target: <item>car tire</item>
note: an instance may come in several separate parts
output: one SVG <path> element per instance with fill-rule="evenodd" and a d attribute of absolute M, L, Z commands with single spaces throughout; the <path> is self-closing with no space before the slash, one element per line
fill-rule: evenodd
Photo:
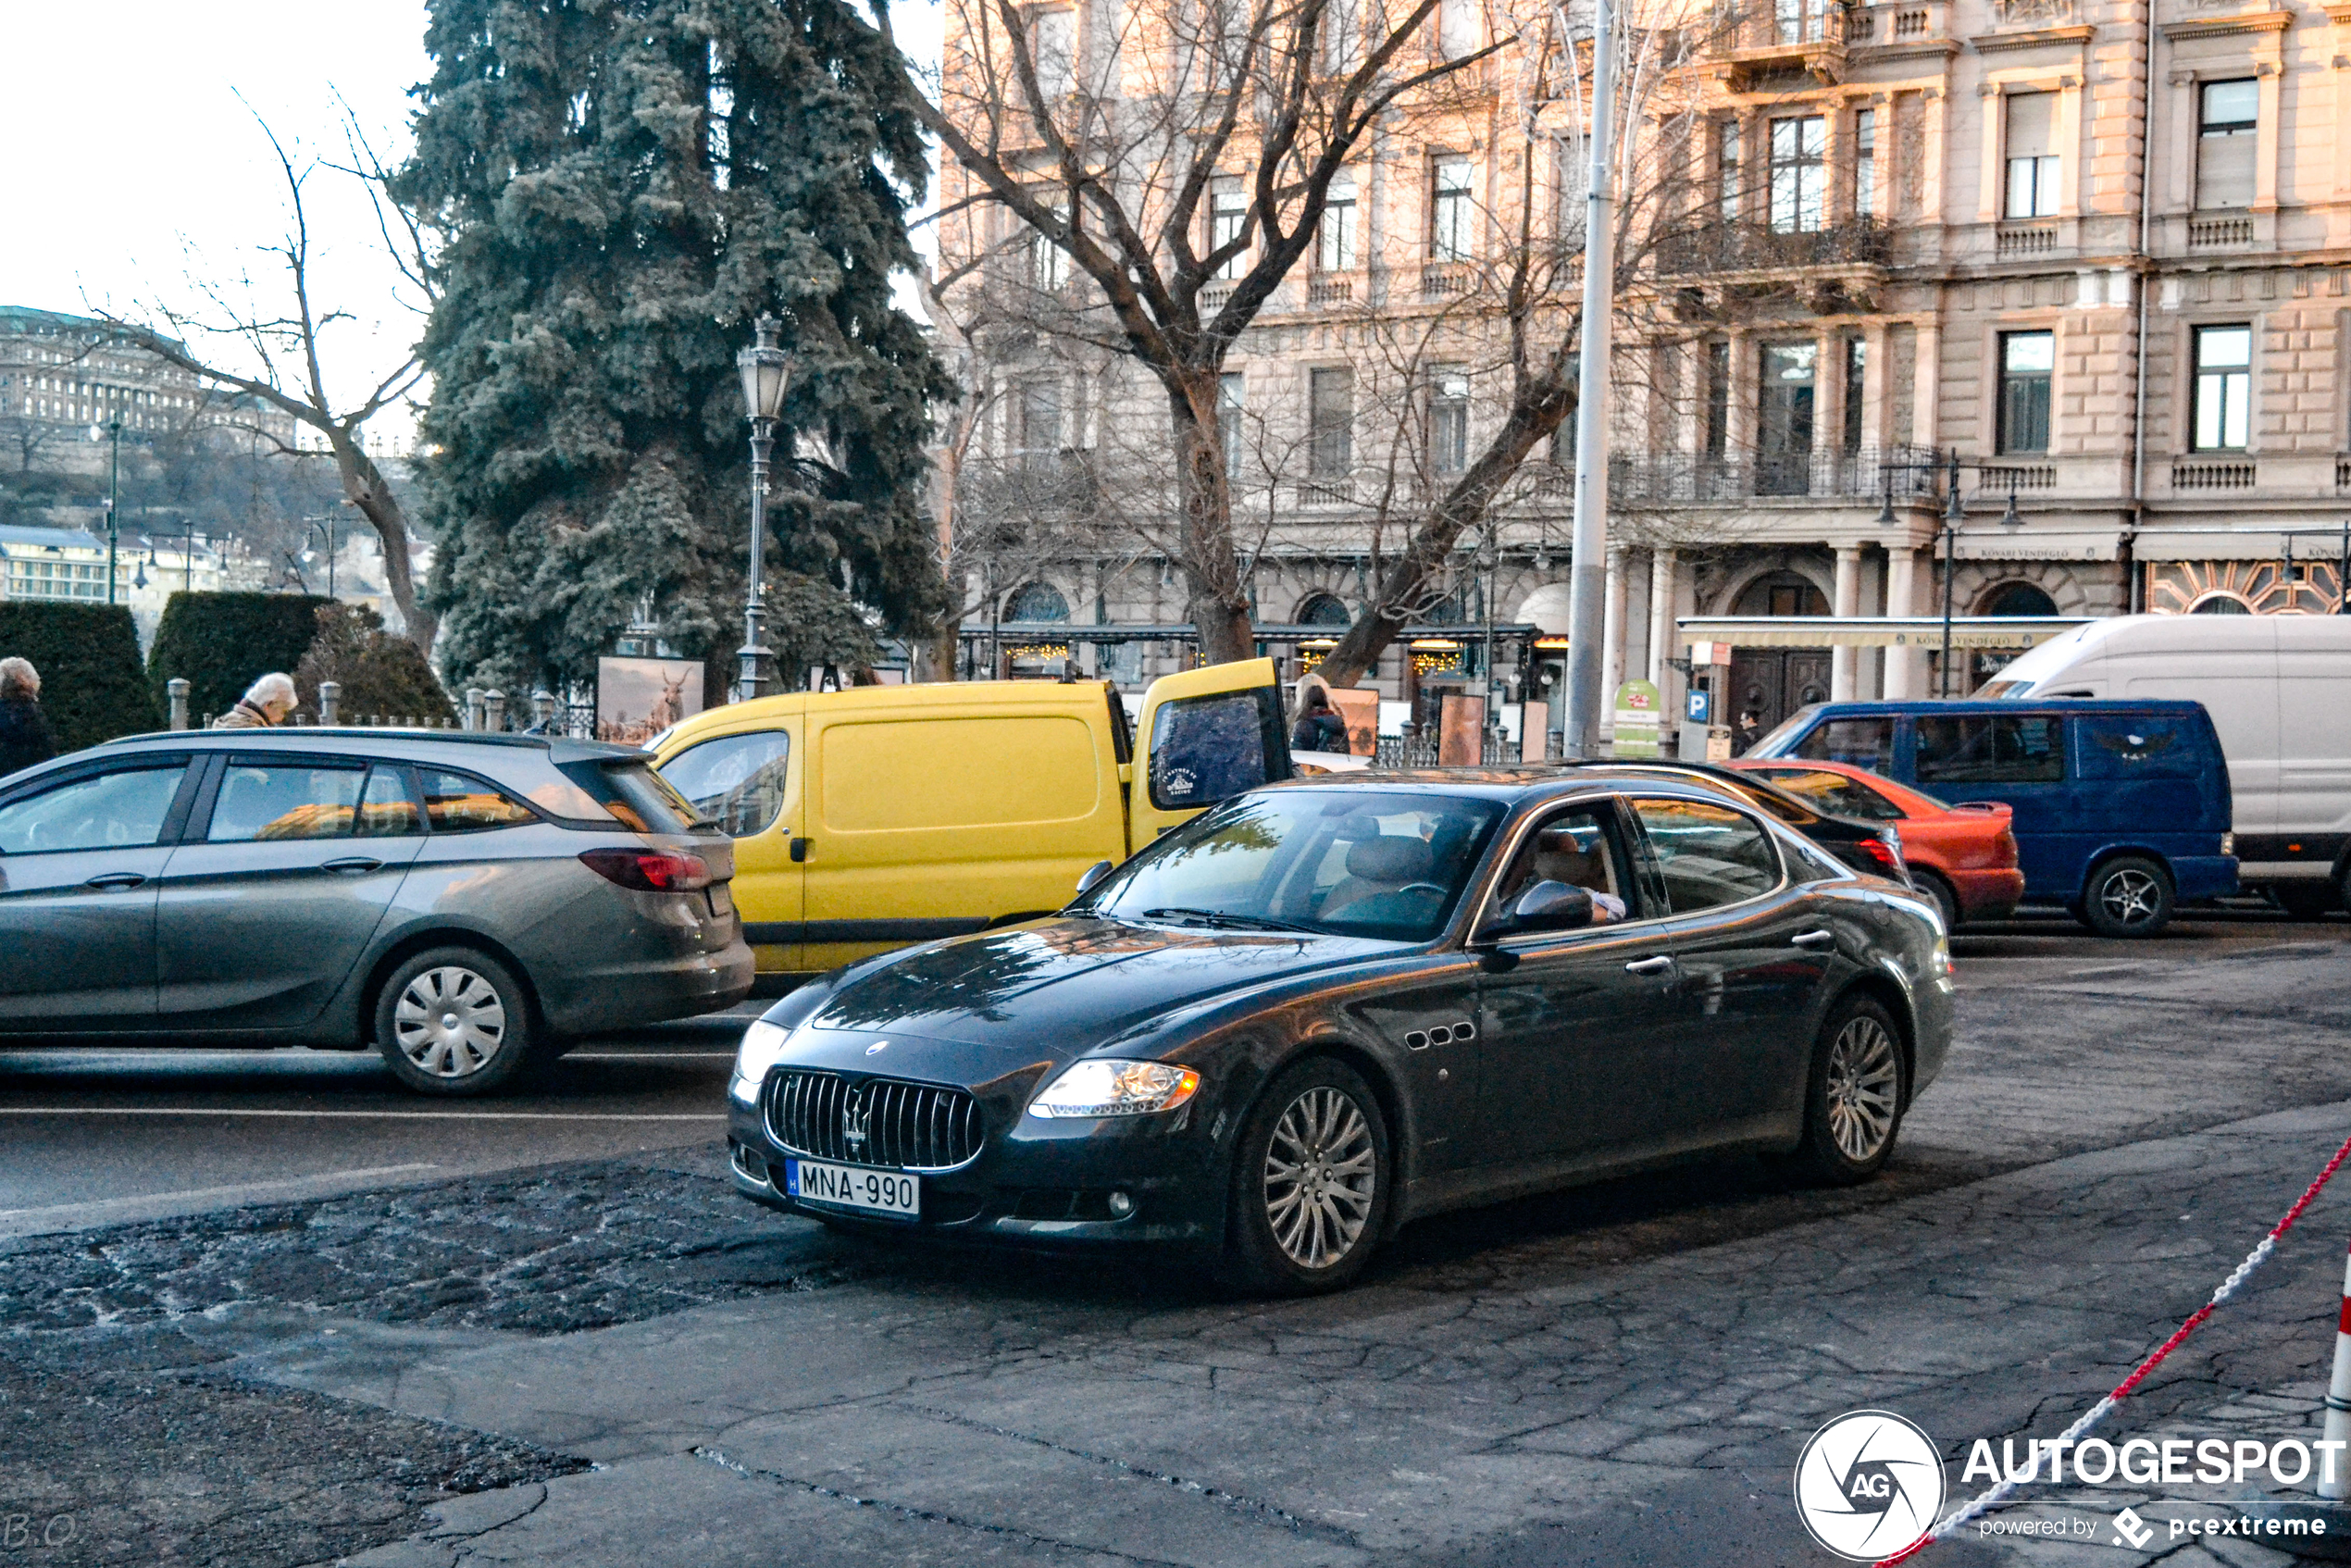
<path fill-rule="evenodd" d="M 2145 856 L 2119 855 L 2095 867 L 2084 890 L 2080 916 L 2083 923 L 2098 935 L 2114 938 L 2144 938 L 2157 935 L 2167 926 L 2173 913 L 2173 886 L 2167 868 Z"/>
<path fill-rule="evenodd" d="M 1342 1288 L 1360 1276 L 1384 1237 L 1392 1203 L 1394 1166 L 1387 1127 L 1378 1101 L 1361 1075 L 1333 1058 L 1313 1058 L 1288 1068 L 1267 1088 L 1245 1119 L 1235 1146 L 1224 1276 L 1228 1286 L 1254 1294 L 1311 1295 Z"/>
<path fill-rule="evenodd" d="M 529 997 L 513 969 L 485 952 L 467 947 L 442 947 L 416 953 L 394 969 L 378 993 L 374 1032 L 378 1049 L 403 1086 L 425 1094 L 454 1097 L 486 1094 L 508 1085 L 534 1059 L 536 1036 Z"/>
<path fill-rule="evenodd" d="M 2341 890 L 2335 882 L 2296 882 L 2273 884 L 2270 890 L 2284 912 L 2294 919 L 2307 920 L 2319 918 L 2345 908 Z"/>
<path fill-rule="evenodd" d="M 1961 923 L 1960 906 L 1955 890 L 1947 881 L 1937 874 L 1917 869 L 1912 876 L 1918 889 L 1932 898 L 1940 912 L 1947 934 L 1957 930 Z"/>
<path fill-rule="evenodd" d="M 1885 1006 L 1870 997 L 1847 997 L 1832 1010 L 1817 1039 L 1808 1076 L 1803 1136 L 1792 1163 L 1799 1176 L 1818 1185 L 1850 1186 L 1873 1177 L 1887 1162 L 1897 1139 L 1908 1100 L 1908 1070 L 1899 1027 Z"/>

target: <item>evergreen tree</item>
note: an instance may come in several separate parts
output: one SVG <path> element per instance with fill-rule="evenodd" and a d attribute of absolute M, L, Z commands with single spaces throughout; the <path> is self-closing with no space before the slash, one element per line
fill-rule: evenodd
<path fill-rule="evenodd" d="M 772 566 L 795 568 L 821 585 L 843 583 L 897 632 L 918 631 L 942 600 L 933 550 L 919 505 L 927 405 L 952 391 L 914 322 L 891 306 L 890 272 L 915 266 L 903 221 L 927 173 L 912 85 L 893 47 L 840 0 L 432 0 L 427 45 L 436 63 L 397 193 L 443 232 L 439 302 L 421 350 L 435 387 L 424 421 L 426 513 L 440 544 L 429 601 L 445 614 L 441 659 L 452 680 L 524 691 L 591 676 L 597 653 L 649 602 L 666 642 L 711 657 L 713 688 L 724 685 L 740 632 L 748 528 L 747 426 L 733 360 L 763 311 L 778 316 L 794 366 L 770 503 Z"/>

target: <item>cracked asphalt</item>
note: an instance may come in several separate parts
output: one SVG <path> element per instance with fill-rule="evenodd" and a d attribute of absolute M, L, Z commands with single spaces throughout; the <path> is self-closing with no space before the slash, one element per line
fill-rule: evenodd
<path fill-rule="evenodd" d="M 1726 1161 L 1437 1220 L 1409 1230 L 1361 1288 L 1315 1302 L 1235 1301 L 1168 1273 L 871 1245 L 740 1204 L 709 1148 L 692 1141 L 405 1185 L 0 1239 L 0 1562 L 272 1564 L 928 1564 L 1440 1565 L 1822 1563 L 1789 1500 L 1795 1455 L 1821 1422 L 1857 1407 L 1897 1410 L 1944 1448 L 1954 1494 L 1972 1440 L 2054 1437 L 2197 1306 L 2351 1131 L 2351 1053 L 2343 1050 L 2351 925 L 2213 920 L 2147 945 L 2103 944 L 2037 925 L 1959 940 L 1961 1032 L 1948 1070 L 1919 1102 L 1888 1177 L 1859 1191 L 1792 1190 L 1754 1161 Z M 2269 1264 L 2108 1421 L 2109 1436 L 2305 1432 L 2327 1374 L 2351 1201 L 2350 1180 L 2318 1202 Z M 2286 1562 L 2243 1541 L 2175 1542 L 2164 1525 L 2226 1501 L 2227 1489 L 2039 1487 L 2002 1517 L 2108 1521 L 2127 1501 L 2158 1528 L 2146 1549 L 1978 1534 L 1931 1548 L 1927 1563 Z"/>

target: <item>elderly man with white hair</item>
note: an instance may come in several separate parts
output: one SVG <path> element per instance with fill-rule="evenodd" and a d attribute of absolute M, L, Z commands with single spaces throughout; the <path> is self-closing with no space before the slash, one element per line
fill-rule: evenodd
<path fill-rule="evenodd" d="M 218 729 L 279 727 L 287 722 L 298 701 L 293 680 L 282 672 L 272 672 L 259 677 L 232 708 L 214 720 L 212 728 Z"/>

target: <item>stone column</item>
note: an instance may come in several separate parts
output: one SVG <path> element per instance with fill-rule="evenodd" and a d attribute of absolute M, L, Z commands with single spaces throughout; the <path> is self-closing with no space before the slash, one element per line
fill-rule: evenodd
<path fill-rule="evenodd" d="M 1607 547 L 1603 644 L 1603 720 L 1612 728 L 1613 694 L 1624 679 L 1627 597 L 1626 565 L 1628 551 L 1625 545 L 1611 543 Z"/>
<path fill-rule="evenodd" d="M 1679 652 L 1674 646 L 1673 589 L 1678 566 L 1678 553 L 1671 548 L 1656 548 L 1651 551 L 1648 651 L 1647 678 L 1663 692 L 1673 671 L 1668 660 Z"/>
<path fill-rule="evenodd" d="M 1917 615 L 1917 552 L 1905 542 L 1888 549 L 1886 615 L 1893 616 Z M 1914 646 L 1886 649 L 1883 694 L 1888 700 L 1909 699 L 1922 693 L 1921 653 Z"/>
<path fill-rule="evenodd" d="M 1842 545 L 1835 547 L 1835 568 L 1832 610 L 1836 617 L 1853 617 L 1859 611 L 1860 545 Z M 1831 702 L 1852 701 L 1855 695 L 1858 650 L 1848 645 L 1838 645 L 1832 648 Z"/>

